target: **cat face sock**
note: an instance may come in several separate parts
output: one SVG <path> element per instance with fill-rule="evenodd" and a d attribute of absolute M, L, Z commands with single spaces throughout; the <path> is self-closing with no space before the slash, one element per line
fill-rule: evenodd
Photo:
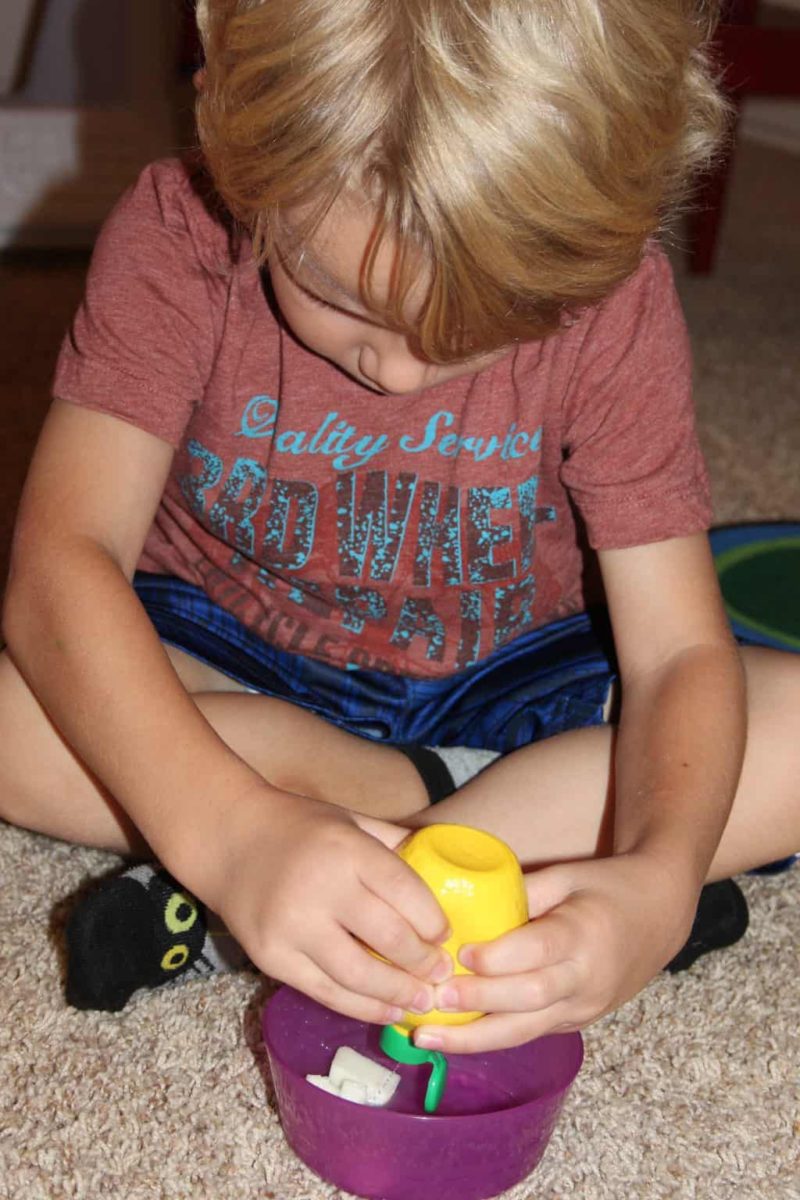
<path fill-rule="evenodd" d="M 142 863 L 103 883 L 78 903 L 66 925 L 67 968 L 66 999 L 75 1008 L 120 1012 L 134 992 L 141 988 L 155 988 L 178 979 L 206 976 L 216 972 L 241 969 L 248 961 L 239 944 L 206 913 L 205 907 L 160 866 Z"/>

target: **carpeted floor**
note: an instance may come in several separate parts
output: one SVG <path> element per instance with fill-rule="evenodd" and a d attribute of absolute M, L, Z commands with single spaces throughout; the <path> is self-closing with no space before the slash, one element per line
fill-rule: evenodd
<path fill-rule="evenodd" d="M 232 976 L 137 998 L 122 1015 L 77 1014 L 62 1003 L 59 930 L 66 898 L 87 879 L 113 867 L 114 858 L 0 827 L 0 1200 L 328 1200 L 340 1194 L 305 1171 L 284 1143 L 258 1038 L 258 1016 L 269 987 L 252 975 Z M 543 1163 L 531 1179 L 508 1194 L 516 1200 L 797 1200 L 800 1195 L 800 1116 L 798 1112 L 800 867 L 787 876 L 745 879 L 752 929 L 737 947 L 704 960 L 683 977 L 660 976 L 635 1001 L 586 1032 L 586 1062 Z M 713 476 L 719 520 L 800 516 L 800 347 L 797 340 L 800 251 L 800 160 L 745 144 L 740 154 L 718 271 L 709 279 L 682 279 L 681 286 L 696 344 L 698 409 Z M 0 281 L 0 317 L 4 334 L 0 379 L 0 542 L 4 554 L 25 461 L 46 402 L 47 384 L 60 331 L 80 291 L 82 261 L 4 264 Z"/>

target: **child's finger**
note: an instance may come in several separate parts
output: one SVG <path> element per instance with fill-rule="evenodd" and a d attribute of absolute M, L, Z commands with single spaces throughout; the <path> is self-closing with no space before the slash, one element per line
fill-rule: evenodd
<path fill-rule="evenodd" d="M 325 936 L 318 946 L 306 950 L 320 970 L 348 992 L 373 999 L 403 1012 L 409 1009 L 428 1011 L 433 1005 L 433 987 L 414 978 L 396 966 L 377 958 L 343 928 L 337 927 Z"/>
<path fill-rule="evenodd" d="M 372 950 L 381 955 L 391 963 L 419 979 L 440 982 L 452 974 L 453 964 L 446 952 L 421 939 L 415 930 L 395 908 L 371 892 L 351 919 L 345 922 L 348 929 Z"/>
<path fill-rule="evenodd" d="M 565 863 L 541 868 L 525 874 L 524 879 L 528 903 L 529 917 L 535 919 L 554 909 L 568 897 L 575 888 L 574 869 L 575 864 Z"/>
<path fill-rule="evenodd" d="M 456 975 L 435 990 L 435 1006 L 442 1011 L 461 1012 L 477 1011 L 486 1013 L 539 1012 L 574 996 L 579 986 L 580 972 L 576 962 L 567 960 L 542 969 L 526 973 L 493 977 L 474 975 Z"/>
<path fill-rule="evenodd" d="M 306 955 L 301 955 L 295 969 L 286 981 L 324 1006 L 342 1014 L 367 1023 L 382 1025 L 394 1023 L 401 1019 L 405 1009 L 352 990 L 338 981 Z"/>
<path fill-rule="evenodd" d="M 406 828 L 390 822 L 353 812 L 351 816 L 354 821 L 362 830 L 378 840 L 389 849 L 394 850 L 409 837 L 410 831 Z"/>
<path fill-rule="evenodd" d="M 371 859 L 369 870 L 361 873 L 361 882 L 408 921 L 422 940 L 433 945 L 440 945 L 449 935 L 449 925 L 446 916 L 427 884 L 399 857 L 373 841 L 374 853 Z"/>
<path fill-rule="evenodd" d="M 493 976 L 517 974 L 541 969 L 570 958 L 574 950 L 575 936 L 574 924 L 562 910 L 558 909 L 490 942 L 465 944 L 459 951 L 459 960 L 463 966 L 482 975 Z"/>
<path fill-rule="evenodd" d="M 574 1028 L 569 1019 L 568 1001 L 559 1003 L 535 1013 L 504 1013 L 490 1014 L 469 1024 L 461 1026 L 421 1026 L 414 1032 L 414 1043 L 420 1047 L 439 1050 L 447 1054 L 488 1052 L 518 1046 L 526 1042 L 553 1032 Z"/>

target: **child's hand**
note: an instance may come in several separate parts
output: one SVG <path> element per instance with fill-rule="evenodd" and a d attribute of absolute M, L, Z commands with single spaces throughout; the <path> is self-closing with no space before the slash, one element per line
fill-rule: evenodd
<path fill-rule="evenodd" d="M 448 936 L 447 921 L 430 890 L 387 845 L 399 842 L 408 832 L 385 822 L 363 822 L 375 826 L 380 838 L 364 831 L 347 811 L 298 796 L 286 796 L 284 804 L 258 798 L 247 820 L 238 819 L 222 847 L 215 883 L 197 894 L 219 913 L 260 971 L 296 987 L 332 1009 L 369 1023 L 387 1023 L 398 1020 L 406 1009 L 428 1010 L 433 1002 L 432 976 L 441 981 L 452 967 L 448 958 L 437 946 Z M 385 963 L 368 952 L 367 945 L 391 961 Z"/>
<path fill-rule="evenodd" d="M 477 944 L 461 955 L 463 963 L 477 974 L 454 976 L 437 989 L 437 1008 L 464 1011 L 476 1010 L 490 1014 L 465 1026 L 423 1026 L 417 1032 L 416 1043 L 452 1053 L 493 1050 L 517 1045 L 548 1033 L 570 1031 L 586 1026 L 630 999 L 670 960 L 687 938 L 696 908 L 698 889 L 643 853 L 578 862 L 543 868 L 526 876 L 530 923 L 490 943 Z M 424 1037 L 428 1029 L 436 1040 Z"/>

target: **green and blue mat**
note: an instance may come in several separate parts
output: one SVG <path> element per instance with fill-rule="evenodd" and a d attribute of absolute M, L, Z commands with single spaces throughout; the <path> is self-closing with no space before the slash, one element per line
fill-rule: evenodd
<path fill-rule="evenodd" d="M 763 645 L 800 653 L 800 523 L 773 522 L 724 527 L 713 530 L 710 539 L 725 604 L 734 632 Z"/>
<path fill-rule="evenodd" d="M 761 645 L 800 653 L 800 524 L 789 521 L 734 525 L 713 530 L 709 536 L 725 605 L 734 633 L 744 635 Z M 787 868 L 796 860 L 795 856 L 762 868 L 760 873 L 773 873 Z"/>

